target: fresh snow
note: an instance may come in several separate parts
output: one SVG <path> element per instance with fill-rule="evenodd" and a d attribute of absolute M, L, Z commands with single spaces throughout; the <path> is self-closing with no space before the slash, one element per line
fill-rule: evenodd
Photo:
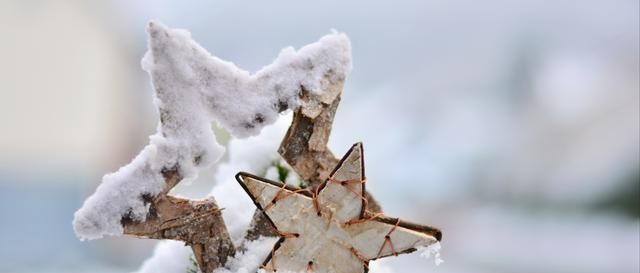
<path fill-rule="evenodd" d="M 274 162 L 284 165 L 276 151 L 290 121 L 290 116 L 278 119 L 278 113 L 285 109 L 294 109 L 304 103 L 299 98 L 300 89 L 319 94 L 324 76 L 331 81 L 344 80 L 351 68 L 349 39 L 344 34 L 332 33 L 297 51 L 291 48 L 284 49 L 272 64 L 255 73 L 251 74 L 213 56 L 191 39 L 190 34 L 184 30 L 170 29 L 157 22 L 151 22 L 148 27 L 149 39 L 149 50 L 143 59 L 142 66 L 150 74 L 155 93 L 155 102 L 161 118 L 157 134 L 150 136 L 150 142 L 131 162 L 114 173 L 105 176 L 95 192 L 76 213 L 73 226 L 80 239 L 94 239 L 109 235 L 122 235 L 121 218 L 125 215 L 141 221 L 146 217 L 148 206 L 142 199 L 142 195 L 156 195 L 164 189 L 163 169 L 176 169 L 184 179 L 196 178 L 199 169 L 209 166 L 221 159 L 224 149 L 217 142 L 210 128 L 212 121 L 231 132 L 234 137 L 247 139 L 232 139 L 228 146 L 229 160 L 219 166 L 215 178 L 217 184 L 211 192 L 223 209 L 223 217 L 235 245 L 245 244 L 247 249 L 229 260 L 226 268 L 218 269 L 216 273 L 244 273 L 255 272 L 275 243 L 276 238 L 263 238 L 250 242 L 243 241 L 255 209 L 254 205 L 234 179 L 235 172 L 244 171 L 278 177 Z M 165 241 L 159 243 L 153 255 L 141 267 L 137 273 L 159 272 L 168 273 L 184 273 L 191 265 L 191 250 L 181 242 Z M 373 262 L 371 272 L 379 273 L 393 272 L 388 268 Z M 293 185 L 300 183 L 299 178 L 292 171 L 285 182 Z M 275 125 L 262 128 L 279 120 Z"/>
<path fill-rule="evenodd" d="M 257 271 L 264 260 L 278 240 L 278 238 L 272 237 L 261 237 L 254 241 L 247 242 L 246 246 L 247 250 L 244 252 L 238 254 L 234 257 L 227 261 L 226 268 L 220 268 L 214 271 L 214 273 L 253 273 Z"/>
<path fill-rule="evenodd" d="M 218 161 L 225 149 L 218 144 L 211 130 L 211 123 L 215 122 L 236 137 L 244 138 L 258 134 L 264 126 L 275 122 L 283 109 L 294 109 L 304 103 L 299 98 L 300 88 L 315 94 L 320 93 L 323 80 L 336 81 L 345 79 L 351 68 L 351 53 L 350 42 L 346 35 L 334 32 L 321 38 L 318 42 L 306 46 L 297 51 L 290 47 L 284 49 L 273 63 L 252 74 L 209 54 L 206 50 L 192 40 L 188 31 L 169 28 L 157 22 L 150 22 L 147 29 L 149 36 L 149 49 L 142 61 L 142 67 L 150 74 L 155 93 L 155 101 L 161 120 L 156 134 L 150 136 L 150 142 L 134 160 L 114 173 L 106 175 L 94 193 L 75 214 L 73 228 L 80 239 L 96 239 L 108 235 L 120 235 L 124 231 L 120 222 L 124 215 L 138 221 L 144 221 L 148 211 L 148 206 L 141 196 L 146 195 L 155 196 L 164 190 L 163 169 L 176 169 L 183 178 L 190 179 L 197 177 L 198 168 L 205 168 Z"/>
<path fill-rule="evenodd" d="M 235 174 L 240 171 L 245 171 L 258 174 L 265 173 L 275 160 L 281 158 L 277 153 L 277 148 L 291 121 L 291 113 L 280 118 L 275 124 L 264 127 L 260 135 L 243 139 L 232 139 L 228 145 L 228 161 L 220 164 L 215 175 L 216 184 L 210 194 L 215 196 L 220 207 L 224 208 L 222 214 L 229 233 L 236 246 L 245 243 L 246 251 L 238 254 L 227 262 L 229 268 L 216 270 L 216 273 L 234 273 L 255 272 L 271 250 L 277 239 L 273 238 L 261 238 L 252 242 L 242 242 L 247 231 L 254 212 L 256 208 L 252 201 L 235 179 Z M 148 259 L 136 273 L 184 273 L 190 264 L 188 258 L 183 258 L 183 251 L 192 252 L 181 244 L 172 247 L 176 253 L 176 259 L 182 259 L 182 261 L 166 261 L 165 250 L 169 248 L 162 242 L 157 245 L 153 256 Z M 180 263 L 185 263 L 182 268 L 169 266 L 161 271 L 153 271 L 156 265 Z"/>
<path fill-rule="evenodd" d="M 280 158 L 277 152 L 278 147 L 291 121 L 291 113 L 282 117 L 274 124 L 265 127 L 260 135 L 243 139 L 232 139 L 228 144 L 228 161 L 220 164 L 216 170 L 215 179 L 216 184 L 213 188 L 210 194 L 216 198 L 219 206 L 223 208 L 222 213 L 223 218 L 228 231 L 235 245 L 240 245 L 249 226 L 256 208 L 253 202 L 236 180 L 235 176 L 239 171 L 243 171 L 260 175 L 264 174 L 274 161 Z"/>
<path fill-rule="evenodd" d="M 154 259 L 147 259 L 136 273 L 186 273 L 191 264 L 190 257 L 193 255 L 190 247 L 185 246 L 183 242 L 168 240 L 160 242 L 157 244 L 153 254 Z"/>
<path fill-rule="evenodd" d="M 426 247 L 420 247 L 416 250 L 420 253 L 420 256 L 428 259 L 432 257 L 433 257 L 435 265 L 439 265 L 441 264 L 445 261 L 441 258 L 441 246 L 440 242 L 437 242 L 433 244 Z"/>
<path fill-rule="evenodd" d="M 226 225 L 235 245 L 245 244 L 246 252 L 239 253 L 228 261 L 227 268 L 218 269 L 215 273 L 253 273 L 260 266 L 271 250 L 277 239 L 273 238 L 261 238 L 252 242 L 243 241 L 256 207 L 245 192 L 238 184 L 234 177 L 239 170 L 245 171 L 259 175 L 265 174 L 272 168 L 273 162 L 281 158 L 277 153 L 277 148 L 291 121 L 291 114 L 289 113 L 278 120 L 275 124 L 266 126 L 258 136 L 241 139 L 232 139 L 228 144 L 228 161 L 221 163 L 218 167 L 215 177 L 216 184 L 210 194 L 215 196 L 219 205 L 224 208 L 222 214 Z M 167 242 L 163 241 L 157 245 L 153 255 L 145 261 L 143 265 L 136 273 L 185 273 L 190 266 L 189 259 L 184 257 L 184 252 L 191 253 L 189 248 L 180 243 L 172 242 L 172 246 L 167 246 Z M 393 273 L 392 268 L 385 264 L 386 260 L 382 259 L 370 262 L 370 273 Z M 168 260 L 167 256 L 169 251 L 176 251 L 174 260 Z M 432 250 L 435 248 L 424 248 L 423 251 Z M 167 267 L 162 267 L 163 263 L 167 263 Z M 174 266 L 180 264 L 184 267 Z M 153 271 L 158 268 L 163 270 Z M 257 272 L 263 273 L 264 269 Z"/>

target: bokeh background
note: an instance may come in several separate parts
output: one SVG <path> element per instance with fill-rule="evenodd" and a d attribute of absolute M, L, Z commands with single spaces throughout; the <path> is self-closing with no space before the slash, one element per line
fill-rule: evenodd
<path fill-rule="evenodd" d="M 387 261 L 396 272 L 484 273 L 511 272 L 601 272 L 640 273 L 640 177 L 639 0 L 537 0 L 319 1 L 90 1 L 0 0 L 0 272 L 132 272 L 150 255 L 155 242 L 128 238 L 110 238 L 83 243 L 75 238 L 71 225 L 73 213 L 95 189 L 102 176 L 128 162 L 146 143 L 157 121 L 148 77 L 138 64 L 146 49 L 145 23 L 155 18 L 170 26 L 189 29 L 195 40 L 217 56 L 252 72 L 273 61 L 281 48 L 291 45 L 298 48 L 317 39 L 334 28 L 349 34 L 353 47 L 353 72 L 349 77 L 329 145 L 339 155 L 357 141 L 364 141 L 370 189 L 390 214 L 438 226 L 444 230 L 442 255 L 446 262 L 437 268 L 414 254 Z M 180 192 L 200 198 L 212 188 L 213 168 Z"/>

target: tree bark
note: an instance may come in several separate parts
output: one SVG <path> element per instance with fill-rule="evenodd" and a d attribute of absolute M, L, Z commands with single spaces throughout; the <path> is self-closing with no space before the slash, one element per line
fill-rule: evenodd
<path fill-rule="evenodd" d="M 224 266 L 228 258 L 235 255 L 236 250 L 230 237 L 218 206 L 213 197 L 203 200 L 195 201 L 168 196 L 168 192 L 181 181 L 178 168 L 162 171 L 165 178 L 165 189 L 157 196 L 141 196 L 140 198 L 149 204 L 149 213 L 145 222 L 136 222 L 126 215 L 122 219 L 125 234 L 143 238 L 180 240 L 191 247 L 200 270 L 204 273 L 211 273 L 216 269 Z M 322 85 L 323 91 L 318 95 L 301 88 L 300 96 L 304 104 L 294 112 L 293 120 L 278 150 L 281 155 L 312 191 L 326 180 L 339 161 L 327 146 L 335 114 L 339 104 L 344 81 L 332 82 L 326 77 Z M 254 240 L 262 236 L 277 236 L 268 220 L 260 211 L 256 209 L 249 229 L 245 237 L 246 240 Z M 381 208 L 368 192 L 364 194 L 369 199 L 367 211 L 380 212 Z"/>
<path fill-rule="evenodd" d="M 278 152 L 307 185 L 307 189 L 312 191 L 327 179 L 339 161 L 327 146 L 335 114 L 341 99 L 344 81 L 332 82 L 327 79 L 323 82 L 322 95 L 317 95 L 302 89 L 301 94 L 303 105 L 294 112 L 292 123 L 281 143 Z M 256 209 L 249 229 L 245 237 L 246 240 L 254 240 L 261 236 L 277 236 L 267 219 L 260 211 Z M 381 212 L 381 208 L 376 200 L 366 191 L 365 196 L 368 200 L 368 211 L 375 212 Z"/>
<path fill-rule="evenodd" d="M 213 197 L 197 201 L 178 198 L 167 195 L 168 191 L 172 188 L 182 179 L 177 170 L 163 171 L 166 183 L 164 190 L 157 197 L 145 196 L 140 196 L 149 206 L 149 212 L 144 222 L 135 222 L 126 216 L 121 219 L 124 229 L 124 234 L 151 239 L 167 239 L 183 241 L 187 245 L 191 247 L 195 258 L 201 271 L 205 273 L 211 273 L 217 268 L 224 266 L 228 258 L 235 255 L 235 248 L 226 227 L 219 208 Z"/>

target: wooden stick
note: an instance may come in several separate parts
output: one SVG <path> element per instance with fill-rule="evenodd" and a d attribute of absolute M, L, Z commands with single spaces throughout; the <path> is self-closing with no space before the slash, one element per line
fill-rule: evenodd
<path fill-rule="evenodd" d="M 183 241 L 187 245 L 191 247 L 195 258 L 201 271 L 205 273 L 211 273 L 216 269 L 225 265 L 227 259 L 235 254 L 235 248 L 226 227 L 219 208 L 213 197 L 203 200 L 196 201 L 173 197 L 166 194 L 182 179 L 176 167 L 174 170 L 167 170 L 163 171 L 166 183 L 163 191 L 157 197 L 145 196 L 140 196 L 149 206 L 149 212 L 144 222 L 136 222 L 126 215 L 121 220 L 125 234 L 143 238 L 156 239 L 167 239 Z"/>

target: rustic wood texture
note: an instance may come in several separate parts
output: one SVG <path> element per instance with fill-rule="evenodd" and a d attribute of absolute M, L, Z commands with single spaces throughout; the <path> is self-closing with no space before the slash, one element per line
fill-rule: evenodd
<path fill-rule="evenodd" d="M 192 248 L 194 256 L 202 273 L 211 273 L 217 268 L 224 266 L 228 258 L 235 255 L 235 248 L 228 232 L 221 214 L 221 210 L 217 205 L 213 197 L 196 201 L 173 197 L 166 194 L 182 179 L 176 169 L 163 172 L 166 184 L 164 190 L 157 196 L 140 196 L 149 206 L 149 212 L 144 222 L 136 222 L 126 215 L 121 220 L 125 234 L 143 238 L 156 239 L 168 239 L 182 241 Z"/>
<path fill-rule="evenodd" d="M 149 203 L 149 212 L 146 222 L 136 222 L 126 215 L 122 219 L 125 234 L 143 238 L 180 240 L 192 248 L 196 260 L 201 271 L 207 273 L 224 266 L 228 259 L 244 246 L 234 246 L 225 225 L 219 208 L 213 198 L 199 201 L 195 201 L 168 196 L 168 192 L 181 181 L 179 166 L 173 169 L 162 171 L 165 178 L 165 189 L 157 196 L 141 196 L 140 198 Z M 333 120 L 340 101 L 344 80 L 331 81 L 327 76 L 322 84 L 322 91 L 319 95 L 302 88 L 299 93 L 304 104 L 294 112 L 293 121 L 278 150 L 280 154 L 308 186 L 308 190 L 314 190 L 324 182 L 339 161 L 326 146 L 331 132 Z M 268 219 L 257 209 L 245 238 L 253 241 L 261 236 L 278 236 Z M 368 212 L 380 212 L 381 208 L 369 193 L 364 193 L 368 200 Z"/>
<path fill-rule="evenodd" d="M 414 224 L 397 219 L 387 217 L 381 214 L 371 214 L 366 211 L 367 202 L 362 195 L 365 189 L 364 163 L 362 144 L 354 145 L 331 173 L 330 178 L 323 183 L 316 194 L 291 188 L 282 183 L 268 180 L 246 173 L 240 173 L 235 177 L 255 203 L 257 207 L 265 216 L 272 229 L 276 230 L 280 240 L 263 264 L 263 268 L 268 272 L 275 272 L 356 273 L 366 272 L 369 261 L 415 251 L 418 247 L 426 247 L 438 242 L 441 237 L 440 231 L 432 227 Z"/>
<path fill-rule="evenodd" d="M 307 188 L 312 191 L 326 180 L 339 161 L 327 146 L 334 118 L 341 99 L 341 95 L 344 85 L 344 80 L 332 81 L 327 78 L 323 82 L 321 95 L 316 95 L 302 88 L 301 97 L 304 103 L 301 107 L 294 112 L 292 123 L 281 143 L 278 152 L 308 186 Z M 261 236 L 278 236 L 270 226 L 265 216 L 261 213 L 256 212 L 253 218 L 245 239 L 254 240 Z M 378 203 L 369 193 L 365 191 L 365 196 L 368 200 L 368 211 L 375 212 L 381 212 L 382 210 Z"/>

